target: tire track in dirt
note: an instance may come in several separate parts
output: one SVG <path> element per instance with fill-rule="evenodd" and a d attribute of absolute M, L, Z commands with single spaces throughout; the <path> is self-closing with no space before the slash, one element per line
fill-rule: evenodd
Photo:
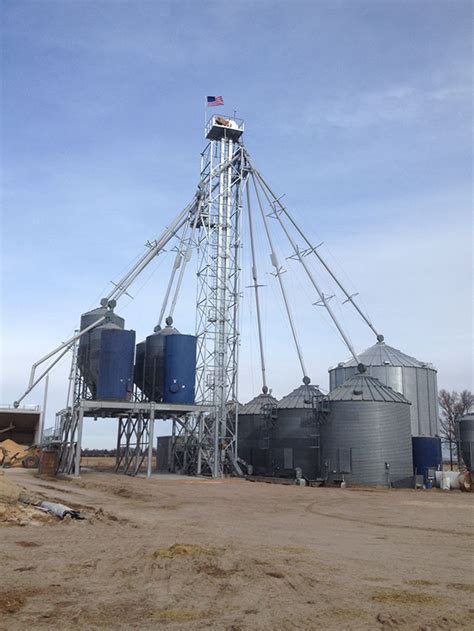
<path fill-rule="evenodd" d="M 469 533 L 458 531 L 439 528 L 427 527 L 429 526 L 423 527 L 409 524 L 391 524 L 340 515 L 319 510 L 315 510 L 315 507 L 319 506 L 319 502 L 314 502 L 304 507 L 305 511 L 318 516 L 349 522 L 359 523 L 364 525 L 368 525 L 388 529 L 404 529 L 412 531 L 428 532 L 440 534 L 445 534 L 451 536 L 471 538 L 471 534 Z"/>

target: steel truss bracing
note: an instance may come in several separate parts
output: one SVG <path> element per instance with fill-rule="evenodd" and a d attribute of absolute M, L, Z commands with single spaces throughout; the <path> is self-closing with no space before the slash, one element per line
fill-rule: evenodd
<path fill-rule="evenodd" d="M 198 435 L 200 422 L 199 415 L 189 415 L 185 417 L 177 418 L 173 419 L 171 454 L 171 472 L 189 475 L 197 475 L 197 470 L 199 443 Z"/>
<path fill-rule="evenodd" d="M 227 466 L 234 467 L 236 463 L 236 436 L 238 420 L 238 409 L 237 405 L 238 383 L 240 268 L 242 196 L 247 176 L 245 155 L 241 144 L 236 142 L 223 130 L 211 125 L 208 144 L 202 154 L 200 189 L 203 195 L 198 237 L 198 280 L 196 321 L 197 351 L 196 401 L 211 407 L 211 414 L 202 415 L 199 430 L 199 447 L 197 473 L 209 473 L 214 477 L 222 476 Z"/>
<path fill-rule="evenodd" d="M 67 408 L 57 413 L 56 418 L 55 438 L 59 441 L 58 473 L 67 475 L 79 473 L 80 455 L 80 447 L 82 432 L 82 426 L 83 418 L 82 413 L 76 408 Z"/>
<path fill-rule="evenodd" d="M 66 408 L 58 413 L 56 419 L 56 428 L 55 433 L 59 438 L 60 443 L 58 469 L 58 473 L 69 475 L 79 475 L 80 469 L 80 459 L 83 419 L 83 411 L 80 407 L 80 400 L 92 400 L 92 395 L 79 368 L 78 357 L 79 338 L 74 341 L 72 348 L 72 356 L 67 397 Z"/>
<path fill-rule="evenodd" d="M 154 410 L 152 409 L 149 414 L 140 412 L 135 415 L 130 413 L 125 417 L 119 416 L 115 470 L 116 472 L 134 476 L 138 474 L 146 463 L 147 472 L 150 476 L 152 463 L 153 428 L 154 420 Z"/>

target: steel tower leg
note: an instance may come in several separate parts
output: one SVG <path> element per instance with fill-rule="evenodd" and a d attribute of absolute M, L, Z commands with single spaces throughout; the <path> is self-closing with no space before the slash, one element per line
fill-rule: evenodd
<path fill-rule="evenodd" d="M 198 241 L 199 250 L 197 312 L 196 334 L 198 339 L 196 393 L 198 403 L 209 405 L 212 410 L 209 415 L 201 417 L 199 432 L 198 474 L 210 474 L 214 477 L 223 477 L 228 462 L 231 466 L 236 458 L 237 371 L 239 338 L 238 324 L 240 255 L 240 226 L 242 190 L 247 174 L 244 168 L 244 155 L 242 146 L 223 134 L 221 138 L 211 140 L 202 155 L 200 188 L 203 192 L 203 203 Z"/>

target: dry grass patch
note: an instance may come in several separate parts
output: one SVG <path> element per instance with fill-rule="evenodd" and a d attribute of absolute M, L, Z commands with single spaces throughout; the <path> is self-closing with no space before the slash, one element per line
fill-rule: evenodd
<path fill-rule="evenodd" d="M 383 590 L 377 590 L 372 597 L 372 600 L 382 603 L 408 604 L 434 604 L 440 601 L 440 597 L 436 597 L 420 592 L 414 592 L 398 589 L 385 589 Z"/>
<path fill-rule="evenodd" d="M 0 592 L 0 614 L 16 614 L 24 605 L 28 598 L 40 592 L 38 589 L 26 588 L 19 588 L 15 589 L 8 589 Z M 0 628 L 4 628 L 1 624 L 1 616 L 0 619 Z"/>
<path fill-rule="evenodd" d="M 24 604 L 26 600 L 24 596 L 18 595 L 13 591 L 8 591 L 0 594 L 0 612 L 3 613 L 13 614 L 18 612 Z"/>
<path fill-rule="evenodd" d="M 276 571 L 268 571 L 264 573 L 266 574 L 266 575 L 274 578 L 281 579 L 285 577 L 285 576 L 282 572 Z"/>
<path fill-rule="evenodd" d="M 292 554 L 301 554 L 306 552 L 307 550 L 306 548 L 299 546 L 283 546 L 281 547 L 273 547 L 272 549 L 277 552 L 287 553 Z"/>
<path fill-rule="evenodd" d="M 218 566 L 219 565 L 208 563 L 210 564 L 203 564 L 198 567 L 197 570 L 199 573 L 203 573 L 209 576 L 217 578 L 226 578 L 234 574 L 239 570 L 233 569 L 225 569 Z"/>
<path fill-rule="evenodd" d="M 205 555 L 208 556 L 214 556 L 218 554 L 218 549 L 214 548 L 207 548 L 199 545 L 187 544 L 181 544 L 177 543 L 167 548 L 158 548 L 153 554 L 153 558 L 163 558 L 172 559 L 178 557 L 196 557 Z"/>
<path fill-rule="evenodd" d="M 161 621 L 178 622 L 188 622 L 197 620 L 209 617 L 211 615 L 210 612 L 204 612 L 195 610 L 179 609 L 163 609 L 159 610 L 153 614 L 153 618 Z"/>
<path fill-rule="evenodd" d="M 452 588 L 456 589 L 470 593 L 474 593 L 474 586 L 473 584 L 455 583 L 449 583 L 448 586 Z"/>

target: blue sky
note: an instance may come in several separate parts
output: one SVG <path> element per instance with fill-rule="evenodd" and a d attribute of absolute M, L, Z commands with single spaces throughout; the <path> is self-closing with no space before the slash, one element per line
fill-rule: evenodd
<path fill-rule="evenodd" d="M 472 94 L 471 3 L 462 1 L 377 1 L 249 2 L 42 1 L 2 0 L 2 123 L 1 402 L 15 400 L 26 384 L 30 364 L 73 331 L 81 313 L 94 305 L 119 274 L 191 199 L 197 182 L 203 139 L 204 98 L 208 94 L 222 94 L 226 103 L 222 113 L 236 113 L 246 121 L 245 144 L 255 162 L 314 240 L 325 242 L 323 250 L 393 346 L 437 366 L 440 388 L 472 388 L 472 281 L 471 172 Z M 327 387 L 327 368 L 349 355 L 322 313 L 314 307 L 296 269 L 287 278 L 312 382 Z M 270 384 L 279 397 L 300 383 L 298 366 L 273 280 L 269 278 L 263 297 Z M 171 258 L 162 257 L 131 293 L 136 297 L 117 308 L 140 339 L 152 330 L 158 314 Z M 246 293 L 243 309 L 241 400 L 246 401 L 260 390 L 253 309 Z M 373 335 L 344 307 L 336 306 L 358 351 L 373 343 Z M 47 425 L 65 401 L 66 362 L 52 376 Z M 100 422 L 86 426 L 86 445 L 114 445 L 115 428 Z M 177 325 L 184 333 L 193 331 L 192 298 L 185 298 L 177 313 Z M 41 402 L 40 389 L 27 402 Z M 187 296 L 193 296 L 193 278 L 189 278 Z M 265 253 L 262 274 L 271 270 Z"/>

